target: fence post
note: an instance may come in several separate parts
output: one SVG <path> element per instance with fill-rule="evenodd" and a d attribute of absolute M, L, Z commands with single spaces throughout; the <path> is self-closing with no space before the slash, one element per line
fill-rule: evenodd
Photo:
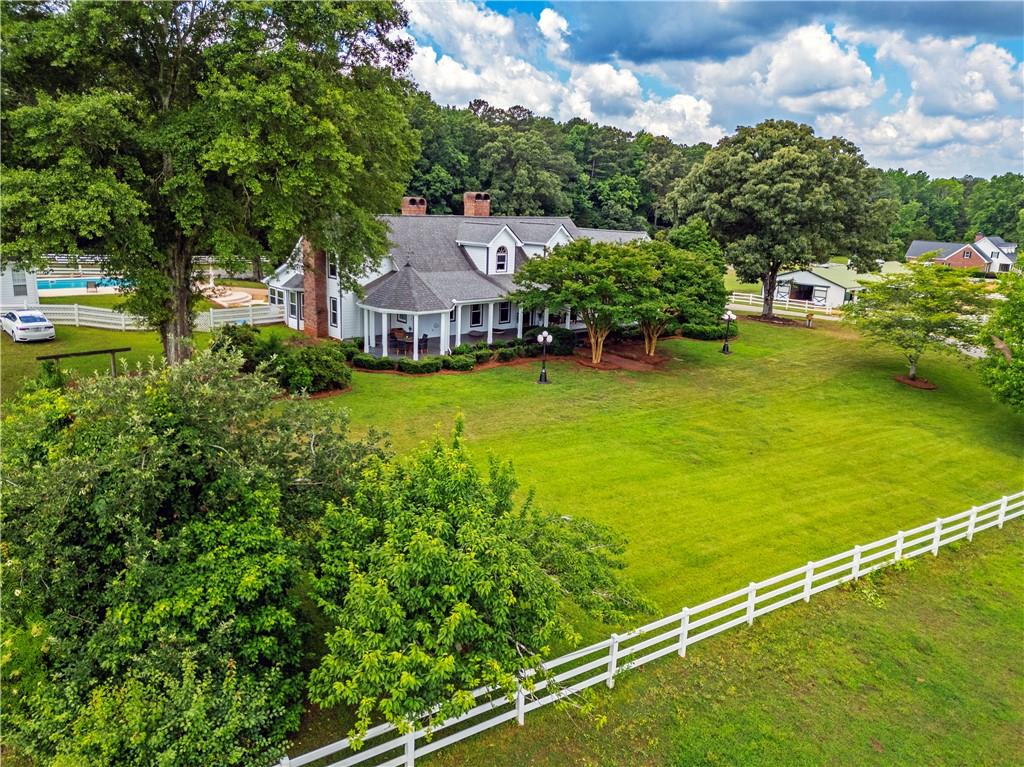
<path fill-rule="evenodd" d="M 859 544 L 854 546 L 854 550 L 852 568 L 852 575 L 855 580 L 860 577 L 860 570 L 861 548 Z"/>
<path fill-rule="evenodd" d="M 1004 524 L 1006 512 L 1008 505 L 1008 496 L 1004 496 L 1001 501 L 998 517 L 998 528 L 1002 529 Z"/>
<path fill-rule="evenodd" d="M 935 532 L 933 540 L 932 550 L 933 556 L 937 556 L 938 552 L 942 529 L 942 518 L 937 518 L 935 524 Z"/>
<path fill-rule="evenodd" d="M 77 303 L 73 305 L 74 323 L 76 327 L 80 326 L 79 310 L 79 306 Z"/>
<path fill-rule="evenodd" d="M 415 723 L 411 723 L 413 728 L 407 736 L 404 747 L 405 767 L 414 767 L 415 761 L 415 744 L 416 736 Z"/>
<path fill-rule="evenodd" d="M 682 611 L 680 633 L 680 640 L 678 654 L 681 657 L 685 657 L 688 641 L 689 618 L 690 614 L 690 608 L 686 607 Z"/>
<path fill-rule="evenodd" d="M 519 726 L 523 726 L 525 721 L 525 692 L 520 681 L 517 686 L 516 699 L 517 722 Z"/>
<path fill-rule="evenodd" d="M 214 328 L 214 309 L 211 307 L 209 311 L 210 325 L 209 329 L 211 333 Z"/>
<path fill-rule="evenodd" d="M 123 312 L 120 316 L 121 322 L 121 330 L 125 332 L 127 328 L 126 323 L 126 316 Z"/>
<path fill-rule="evenodd" d="M 904 542 L 904 538 L 905 534 L 903 530 L 898 531 L 896 540 L 894 561 L 899 562 L 902 557 Z"/>
<path fill-rule="evenodd" d="M 290 763 L 290 758 L 286 755 L 281 758 L 279 763 L 279 767 L 289 767 Z"/>
<path fill-rule="evenodd" d="M 609 659 L 608 672 L 609 676 L 606 683 L 608 688 L 614 688 L 614 677 L 617 670 L 617 660 L 619 645 L 619 635 L 614 632 L 611 636 L 611 642 Z"/>
<path fill-rule="evenodd" d="M 756 597 L 756 583 L 750 582 L 748 589 L 748 598 L 746 615 L 747 623 L 748 625 L 752 625 L 754 618 L 754 613 Z"/>
<path fill-rule="evenodd" d="M 977 510 L 977 506 L 972 506 L 970 513 L 966 536 L 968 541 L 972 541 L 975 527 L 976 526 Z"/>
<path fill-rule="evenodd" d="M 808 561 L 806 568 L 806 572 L 803 597 L 805 603 L 809 603 L 811 595 L 811 591 L 813 582 L 814 568 L 814 561 Z"/>

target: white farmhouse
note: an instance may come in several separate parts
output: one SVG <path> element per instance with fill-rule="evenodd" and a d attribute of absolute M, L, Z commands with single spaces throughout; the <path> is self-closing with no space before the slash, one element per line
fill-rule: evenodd
<path fill-rule="evenodd" d="M 6 307 L 27 305 L 31 306 L 39 304 L 39 296 L 35 272 L 15 269 L 12 265 L 7 265 L 0 274 L 0 304 Z"/>
<path fill-rule="evenodd" d="M 388 341 L 400 337 L 415 340 L 410 351 L 417 359 L 421 350 L 443 353 L 465 341 L 480 339 L 492 342 L 495 336 L 521 337 L 524 327 L 559 323 L 571 328 L 575 319 L 557 307 L 529 314 L 508 300 L 517 268 L 530 258 L 541 257 L 553 247 L 582 238 L 619 243 L 648 238 L 645 232 L 581 228 L 567 217 L 490 216 L 490 196 L 483 192 L 466 192 L 463 215 L 426 215 L 426 201 L 420 197 L 403 197 L 402 214 L 381 216 L 388 226 L 391 247 L 378 269 L 361 280 L 363 297 L 341 288 L 336 268 L 324 252 L 315 252 L 301 239 L 292 258 L 267 279 L 270 303 L 284 307 L 287 324 L 311 337 L 359 338 L 365 351 L 385 355 L 397 351 Z"/>

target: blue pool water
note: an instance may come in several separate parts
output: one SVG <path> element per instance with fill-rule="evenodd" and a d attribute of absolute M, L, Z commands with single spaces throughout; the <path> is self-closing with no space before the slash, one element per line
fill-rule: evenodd
<path fill-rule="evenodd" d="M 101 277 L 103 278 L 37 278 L 37 287 L 42 290 L 53 289 L 86 288 L 89 283 L 93 283 L 98 287 L 106 287 L 119 286 L 123 284 L 124 280 L 117 278 Z"/>

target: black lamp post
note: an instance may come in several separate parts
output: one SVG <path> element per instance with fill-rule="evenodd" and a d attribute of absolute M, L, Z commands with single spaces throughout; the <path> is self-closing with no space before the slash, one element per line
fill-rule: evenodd
<path fill-rule="evenodd" d="M 553 337 L 548 331 L 544 330 L 537 337 L 537 341 L 542 347 L 542 367 L 538 381 L 539 384 L 549 384 L 546 367 L 546 352 L 548 345 L 552 342 Z"/>
<path fill-rule="evenodd" d="M 726 323 L 725 337 L 721 353 L 726 354 L 730 354 L 729 341 L 731 325 L 731 322 L 736 320 L 736 315 L 731 311 L 727 311 L 722 315 L 721 319 Z"/>

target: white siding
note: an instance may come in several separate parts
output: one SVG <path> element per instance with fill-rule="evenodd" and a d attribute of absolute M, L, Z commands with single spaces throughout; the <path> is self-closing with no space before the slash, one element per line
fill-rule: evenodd
<path fill-rule="evenodd" d="M 26 290 L 25 295 L 15 295 L 14 286 L 14 274 L 16 270 L 9 266 L 0 274 L 0 303 L 6 306 L 26 304 L 39 304 L 39 297 L 35 272 L 26 272 L 19 270 L 19 274 L 23 274 Z"/>
<path fill-rule="evenodd" d="M 510 274 L 514 271 L 515 256 L 515 252 L 518 242 L 509 229 L 506 228 L 501 230 L 497 236 L 492 240 L 487 249 L 486 258 L 486 272 L 489 274 Z M 498 247 L 505 247 L 508 254 L 507 269 L 502 272 L 498 272 L 495 267 L 496 263 L 496 255 Z"/>
<path fill-rule="evenodd" d="M 846 289 L 830 282 L 812 273 L 800 270 L 779 275 L 775 298 L 784 298 L 786 294 L 786 289 L 783 283 L 792 283 L 796 285 L 818 287 L 827 289 L 825 301 L 829 306 L 838 307 L 845 303 Z"/>

